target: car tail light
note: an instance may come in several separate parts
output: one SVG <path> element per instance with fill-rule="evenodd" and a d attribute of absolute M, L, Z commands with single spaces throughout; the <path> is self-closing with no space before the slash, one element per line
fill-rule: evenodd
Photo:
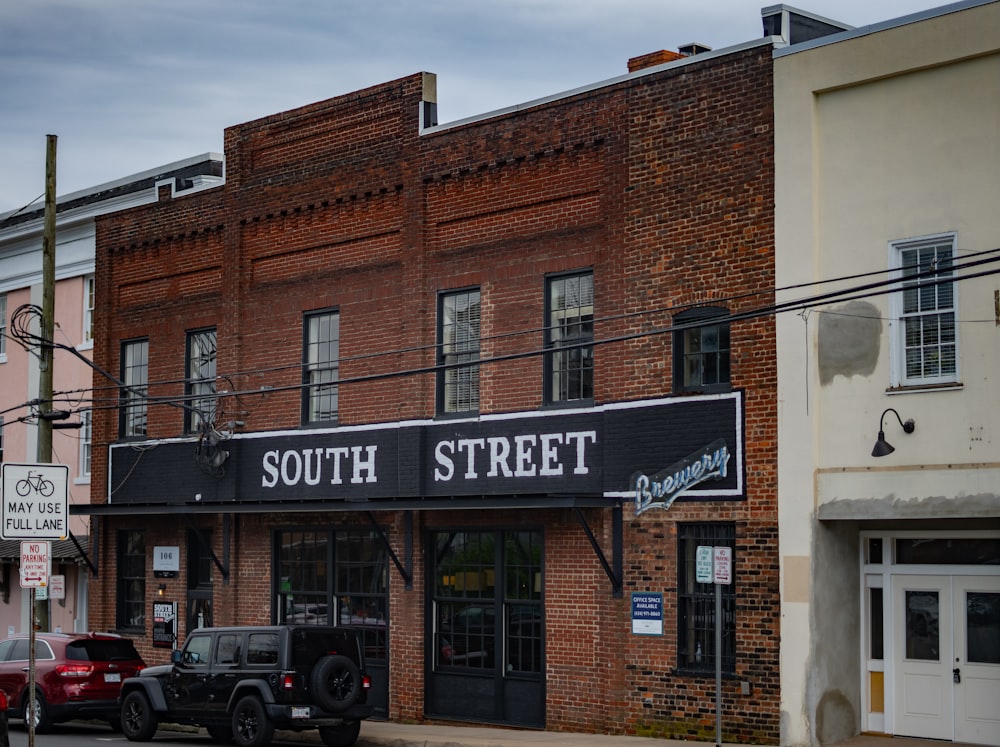
<path fill-rule="evenodd" d="M 91 676 L 94 670 L 92 664 L 75 663 L 59 664 L 55 667 L 55 671 L 59 676 L 69 678 L 85 678 Z"/>
<path fill-rule="evenodd" d="M 282 675 L 281 685 L 282 689 L 287 690 L 293 690 L 295 678 L 294 674 L 290 673 L 286 673 Z"/>
<path fill-rule="evenodd" d="M 371 680 L 370 676 L 366 674 L 362 678 L 362 687 L 365 689 L 371 689 Z"/>
<path fill-rule="evenodd" d="M 8 701 L 6 693 L 2 690 L 0 690 L 0 711 L 6 711 L 8 708 Z"/>

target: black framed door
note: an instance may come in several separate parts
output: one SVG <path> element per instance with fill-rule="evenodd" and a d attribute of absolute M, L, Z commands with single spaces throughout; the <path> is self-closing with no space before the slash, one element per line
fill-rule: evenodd
<path fill-rule="evenodd" d="M 537 727 L 545 726 L 545 708 L 542 532 L 538 530 L 469 530 L 432 531 L 427 545 L 431 554 L 428 563 L 428 657 L 425 711 L 427 715 L 451 719 Z"/>

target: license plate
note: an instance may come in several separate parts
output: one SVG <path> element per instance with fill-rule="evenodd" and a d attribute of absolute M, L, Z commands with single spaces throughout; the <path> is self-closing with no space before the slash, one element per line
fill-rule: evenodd
<path fill-rule="evenodd" d="M 307 707 L 292 707 L 291 712 L 291 718 L 296 719 L 308 719 L 310 715 L 310 709 Z"/>
<path fill-rule="evenodd" d="M 120 673 L 104 673 L 104 681 L 107 683 L 121 683 L 121 677 Z"/>

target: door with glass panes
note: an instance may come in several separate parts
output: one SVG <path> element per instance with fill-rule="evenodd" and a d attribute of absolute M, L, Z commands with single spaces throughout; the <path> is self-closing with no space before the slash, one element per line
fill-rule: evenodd
<path fill-rule="evenodd" d="M 429 716 L 528 726 L 544 726 L 545 712 L 542 531 L 535 530 L 474 530 L 433 531 L 429 543 L 428 606 L 428 674 L 426 712 Z"/>
<path fill-rule="evenodd" d="M 1000 577 L 987 575 L 977 576 L 900 574 L 892 577 L 894 628 L 893 665 L 894 687 L 894 734 L 1000 746 Z"/>
<path fill-rule="evenodd" d="M 366 667 L 373 683 L 367 699 L 378 715 L 386 715 L 388 710 L 388 571 L 386 547 L 378 533 L 370 529 L 309 528 L 283 528 L 275 532 L 275 579 L 273 620 L 281 623 L 349 626 L 360 633 L 365 651 Z"/>

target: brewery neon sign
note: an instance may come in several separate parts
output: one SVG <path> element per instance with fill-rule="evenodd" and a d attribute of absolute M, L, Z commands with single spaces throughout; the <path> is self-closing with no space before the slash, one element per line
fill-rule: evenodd
<path fill-rule="evenodd" d="M 633 474 L 632 489 L 635 495 L 636 516 L 653 507 L 669 508 L 676 499 L 699 484 L 711 479 L 720 480 L 726 477 L 730 455 L 725 440 L 719 439 L 651 476 L 643 473 Z"/>

